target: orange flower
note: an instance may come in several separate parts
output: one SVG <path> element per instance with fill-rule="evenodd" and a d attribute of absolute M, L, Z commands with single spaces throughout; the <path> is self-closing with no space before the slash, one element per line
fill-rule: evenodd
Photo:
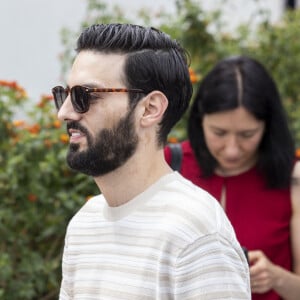
<path fill-rule="evenodd" d="M 55 120 L 53 123 L 53 126 L 56 128 L 60 128 L 61 126 L 61 122 L 59 120 Z"/>
<path fill-rule="evenodd" d="M 300 148 L 297 148 L 295 154 L 296 158 L 299 159 L 300 159 Z"/>
<path fill-rule="evenodd" d="M 27 197 L 30 202 L 36 202 L 37 200 L 37 196 L 35 194 L 31 193 L 30 194 L 29 193 Z"/>
<path fill-rule="evenodd" d="M 51 95 L 42 95 L 41 98 L 40 102 L 37 104 L 38 107 L 43 108 L 46 104 L 48 102 L 52 100 L 53 100 L 53 96 Z"/>
<path fill-rule="evenodd" d="M 10 81 L 0 80 L 0 85 L 3 86 L 9 87 L 13 89 L 15 89 L 17 85 L 18 84 L 14 81 Z"/>
<path fill-rule="evenodd" d="M 23 88 L 15 81 L 10 81 L 0 80 L 0 86 L 8 87 L 18 92 L 17 98 L 20 99 L 28 96 L 27 95 L 27 94 L 24 88 Z"/>
<path fill-rule="evenodd" d="M 64 133 L 60 135 L 60 141 L 65 144 L 67 144 L 69 141 L 69 136 L 66 134 Z"/>
<path fill-rule="evenodd" d="M 51 140 L 47 139 L 45 139 L 44 142 L 45 147 L 49 149 L 50 148 L 51 148 L 53 143 L 52 142 Z"/>
<path fill-rule="evenodd" d="M 46 100 L 44 101 L 49 101 L 53 100 L 53 95 L 48 95 L 50 94 L 46 95 L 44 94 L 43 96 L 42 94 L 42 99 Z"/>
<path fill-rule="evenodd" d="M 198 77 L 194 70 L 191 68 L 189 68 L 190 79 L 193 84 L 197 82 L 199 78 Z"/>
<path fill-rule="evenodd" d="M 18 90 L 18 94 L 16 96 L 17 99 L 27 98 L 27 96 L 28 96 L 26 91 L 22 89 L 23 90 Z"/>
<path fill-rule="evenodd" d="M 14 120 L 13 123 L 14 126 L 17 127 L 23 127 L 25 125 L 25 121 L 23 120 Z"/>
<path fill-rule="evenodd" d="M 41 129 L 39 124 L 35 124 L 31 126 L 28 128 L 28 131 L 33 134 L 37 134 L 39 133 Z"/>
<path fill-rule="evenodd" d="M 37 103 L 37 107 L 42 108 L 44 107 L 46 103 L 42 100 L 41 101 Z"/>
<path fill-rule="evenodd" d="M 168 140 L 169 143 L 178 143 L 178 139 L 175 137 L 169 137 Z"/>

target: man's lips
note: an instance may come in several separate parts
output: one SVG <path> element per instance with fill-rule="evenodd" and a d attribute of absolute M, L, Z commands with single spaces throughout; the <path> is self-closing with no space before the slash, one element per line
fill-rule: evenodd
<path fill-rule="evenodd" d="M 73 129 L 69 129 L 68 131 L 70 138 L 70 142 L 75 142 L 79 140 L 81 138 L 85 136 L 86 135 L 79 130 Z"/>

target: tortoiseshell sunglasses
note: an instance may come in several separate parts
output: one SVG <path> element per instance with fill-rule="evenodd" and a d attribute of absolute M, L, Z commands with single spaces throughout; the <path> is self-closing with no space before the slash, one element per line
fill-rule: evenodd
<path fill-rule="evenodd" d="M 140 89 L 113 88 L 91 88 L 77 85 L 71 88 L 65 88 L 61 86 L 57 86 L 52 89 L 52 92 L 57 110 L 59 110 L 63 104 L 70 92 L 72 106 L 77 113 L 84 113 L 89 110 L 90 102 L 91 98 L 89 94 L 95 92 L 109 93 L 112 92 L 127 92 L 140 93 L 144 93 L 144 91 Z"/>

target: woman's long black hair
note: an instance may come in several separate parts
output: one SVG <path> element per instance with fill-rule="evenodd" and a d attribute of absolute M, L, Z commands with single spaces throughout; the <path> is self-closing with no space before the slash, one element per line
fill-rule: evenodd
<path fill-rule="evenodd" d="M 217 161 L 210 153 L 207 147 L 202 126 L 203 116 L 207 114 L 215 113 L 235 109 L 241 105 L 257 119 L 265 122 L 265 131 L 259 147 L 258 167 L 266 181 L 266 185 L 271 188 L 282 188 L 289 187 L 294 161 L 294 155 L 295 151 L 293 138 L 288 125 L 288 120 L 279 95 L 275 82 L 262 65 L 257 61 L 249 57 L 241 56 L 223 59 L 213 68 L 203 80 L 196 93 L 191 109 L 188 121 L 188 133 L 189 139 L 197 160 L 200 166 L 204 177 L 208 177 L 212 176 L 217 165 Z"/>

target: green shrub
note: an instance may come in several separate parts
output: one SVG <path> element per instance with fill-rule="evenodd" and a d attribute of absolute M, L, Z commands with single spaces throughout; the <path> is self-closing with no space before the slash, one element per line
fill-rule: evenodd
<path fill-rule="evenodd" d="M 65 161 L 66 144 L 68 141 L 68 137 L 55 116 L 52 98 L 47 96 L 42 97 L 41 101 L 27 114 L 32 123 L 23 121 L 12 121 L 14 109 L 24 107 L 28 100 L 23 89 L 16 84 L 2 81 L 0 87 L 1 118 L 0 122 L 1 150 L 0 160 L 1 164 L 0 195 L 1 199 L 0 214 L 0 233 L 1 237 L 0 252 L 0 299 L 56 299 L 61 275 L 61 256 L 65 232 L 68 221 L 75 212 L 84 202 L 87 196 L 99 193 L 91 179 L 79 173 L 75 173 L 68 168 Z"/>

